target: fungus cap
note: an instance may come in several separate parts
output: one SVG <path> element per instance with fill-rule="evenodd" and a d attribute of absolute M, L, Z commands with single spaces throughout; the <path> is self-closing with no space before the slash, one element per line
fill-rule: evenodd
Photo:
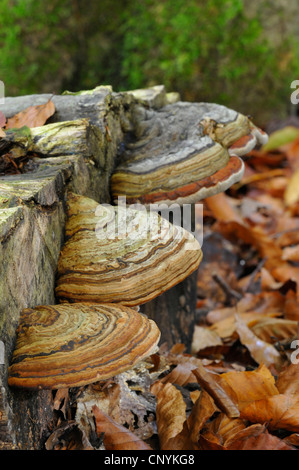
<path fill-rule="evenodd" d="M 78 304 L 64 304 L 49 306 L 38 306 L 33 309 L 24 309 L 21 315 L 17 335 L 16 345 L 9 370 L 8 382 L 9 386 L 33 389 L 57 389 L 65 387 L 76 387 L 107 379 L 120 373 L 132 367 L 155 351 L 160 337 L 160 331 L 154 322 L 135 310 L 125 306 L 112 304 L 104 304 L 90 305 L 82 303 Z"/>
<path fill-rule="evenodd" d="M 127 143 L 126 150 L 120 159 L 111 179 L 111 185 L 112 197 L 115 202 L 120 196 L 125 196 L 127 204 L 140 203 L 147 205 L 159 201 L 169 205 L 175 202 L 180 204 L 197 202 L 205 198 L 227 189 L 242 178 L 244 170 L 244 166 L 240 160 L 237 164 L 237 158 L 247 153 L 259 144 L 263 144 L 267 139 L 267 135 L 250 121 L 248 117 L 223 106 L 207 103 L 184 103 L 180 102 L 165 107 L 157 111 L 152 110 L 140 112 L 136 124 L 135 141 Z M 230 157 L 234 157 L 234 161 L 230 162 Z"/>
<path fill-rule="evenodd" d="M 156 297 L 184 279 L 197 269 L 202 257 L 200 245 L 194 236 L 183 228 L 172 224 L 154 212 L 134 209 L 124 206 L 100 205 L 92 199 L 70 193 L 68 197 L 66 232 L 67 239 L 61 251 L 58 263 L 56 291 L 56 295 L 60 302 L 111 302 L 131 306 L 140 305 Z"/>

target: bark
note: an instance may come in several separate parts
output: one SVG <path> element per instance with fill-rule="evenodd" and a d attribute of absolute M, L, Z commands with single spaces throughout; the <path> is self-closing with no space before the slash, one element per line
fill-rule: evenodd
<path fill-rule="evenodd" d="M 167 342 L 169 348 L 178 343 L 184 344 L 186 348 L 186 352 L 190 352 L 193 332 L 196 316 L 196 296 L 197 270 L 183 281 L 155 299 L 141 306 L 141 311 L 156 322 L 161 332 L 161 339 L 160 344 Z"/>

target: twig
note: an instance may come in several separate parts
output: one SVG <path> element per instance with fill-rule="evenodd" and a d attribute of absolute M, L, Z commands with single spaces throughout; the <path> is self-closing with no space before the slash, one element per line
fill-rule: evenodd
<path fill-rule="evenodd" d="M 239 301 L 242 297 L 242 294 L 241 294 L 230 287 L 226 282 L 219 274 L 215 273 L 213 273 L 212 276 L 213 280 L 220 286 L 226 295 L 229 301 L 232 297 L 233 298 Z"/>

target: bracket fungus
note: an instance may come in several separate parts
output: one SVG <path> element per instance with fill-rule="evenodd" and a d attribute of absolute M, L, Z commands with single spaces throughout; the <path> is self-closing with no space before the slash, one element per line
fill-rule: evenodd
<path fill-rule="evenodd" d="M 170 205 L 175 202 L 179 204 L 193 203 L 227 189 L 242 178 L 245 166 L 239 157 L 249 152 L 258 144 L 264 144 L 267 140 L 267 135 L 252 123 L 249 118 L 221 105 L 206 103 L 190 103 L 178 102 L 156 110 L 139 109 L 136 113 L 135 130 L 125 144 L 125 150 L 111 177 L 111 191 L 114 202 L 119 196 L 125 196 L 128 204 L 139 203 L 147 205 L 158 202 Z"/>
<path fill-rule="evenodd" d="M 124 206 L 101 205 L 89 198 L 69 192 L 67 206 L 66 241 L 60 254 L 57 272 L 56 295 L 60 302 L 111 302 L 131 306 L 140 305 L 156 297 L 188 277 L 199 266 L 202 256 L 200 245 L 194 236 L 183 228 L 172 224 L 153 211 L 139 210 Z"/>
<path fill-rule="evenodd" d="M 134 309 L 125 306 L 112 304 L 104 304 L 90 305 L 82 303 L 78 304 L 63 304 L 51 306 L 38 306 L 33 309 L 24 309 L 21 315 L 17 335 L 16 345 L 9 370 L 8 384 L 13 387 L 32 389 L 57 389 L 65 387 L 76 387 L 107 379 L 133 367 L 143 359 L 155 352 L 160 336 L 160 331 L 154 322 Z"/>

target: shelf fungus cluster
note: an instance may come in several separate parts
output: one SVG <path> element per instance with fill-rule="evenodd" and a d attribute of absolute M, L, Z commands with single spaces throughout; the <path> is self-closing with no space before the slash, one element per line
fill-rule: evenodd
<path fill-rule="evenodd" d="M 267 135 L 252 123 L 248 117 L 220 105 L 205 103 L 178 103 L 163 107 L 159 110 L 151 110 L 140 109 L 134 135 L 130 135 L 130 140 L 112 176 L 111 183 L 112 196 L 115 201 L 121 196 L 125 196 L 128 204 L 139 203 L 147 205 L 159 203 L 170 204 L 194 203 L 207 197 L 226 190 L 242 178 L 244 171 L 244 163 L 239 157 L 246 154 L 258 144 L 264 144 L 267 140 Z"/>
<path fill-rule="evenodd" d="M 155 298 L 182 281 L 198 268 L 202 258 L 201 247 L 196 238 L 182 227 L 175 225 L 148 208 L 151 203 L 173 204 L 193 203 L 224 190 L 242 178 L 245 164 L 240 157 L 257 145 L 265 143 L 268 137 L 245 116 L 219 105 L 178 102 L 158 109 L 150 109 L 136 104 L 134 131 L 128 131 L 123 153 L 111 178 L 112 200 L 117 202 L 120 196 L 125 197 L 125 205 L 105 205 L 83 196 L 69 192 L 67 199 L 67 217 L 65 231 L 65 243 L 61 251 L 57 269 L 56 296 L 59 305 L 40 306 L 22 311 L 17 334 L 17 340 L 9 371 L 8 382 L 10 386 L 34 389 L 46 388 L 51 389 L 84 385 L 111 377 L 132 367 L 156 350 L 161 333 L 156 324 L 135 308 Z M 143 209 L 128 206 L 141 202 Z"/>
<path fill-rule="evenodd" d="M 141 360 L 155 351 L 160 335 L 159 329 L 153 321 L 129 307 L 113 304 L 105 304 L 89 305 L 83 304 L 63 304 L 51 306 L 40 306 L 33 309 L 27 309 L 23 310 L 17 332 L 17 341 L 9 370 L 8 382 L 10 386 L 32 389 L 58 389 L 64 387 L 76 387 L 88 384 L 114 376 L 132 367 Z"/>
<path fill-rule="evenodd" d="M 127 370 L 154 352 L 160 337 L 160 332 L 155 322 L 140 313 L 136 307 L 159 295 L 184 279 L 198 267 L 202 254 L 198 241 L 185 229 L 171 224 L 156 213 L 108 205 L 101 205 L 92 199 L 69 192 L 67 202 L 66 239 L 58 261 L 56 294 L 59 304 L 23 310 L 17 332 L 17 340 L 10 367 L 8 382 L 10 386 L 34 389 L 79 386 L 106 379 Z"/>

